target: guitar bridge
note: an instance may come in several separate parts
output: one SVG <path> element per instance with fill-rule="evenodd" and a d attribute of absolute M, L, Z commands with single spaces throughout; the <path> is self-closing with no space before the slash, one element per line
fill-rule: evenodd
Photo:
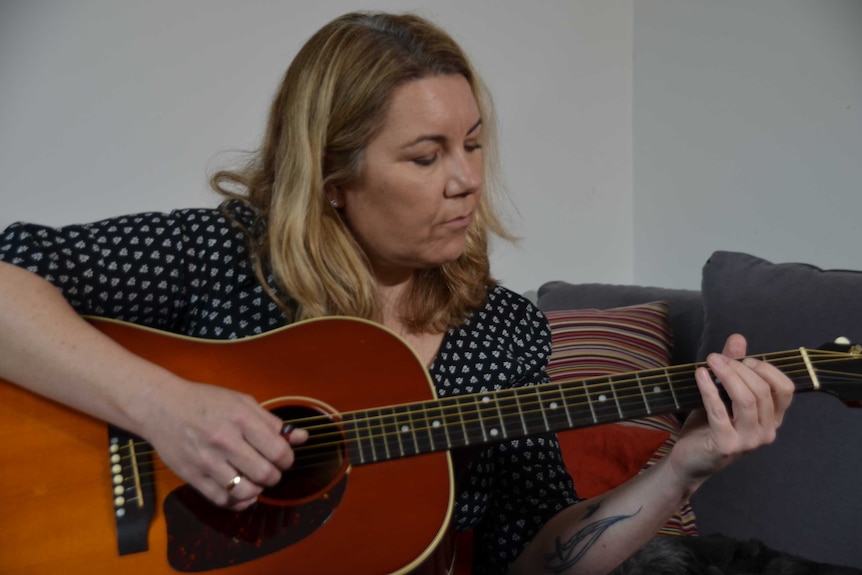
<path fill-rule="evenodd" d="M 147 442 L 114 426 L 108 426 L 111 481 L 118 548 L 120 556 L 141 552 L 148 550 L 148 532 L 154 514 L 155 502 L 151 448 Z"/>

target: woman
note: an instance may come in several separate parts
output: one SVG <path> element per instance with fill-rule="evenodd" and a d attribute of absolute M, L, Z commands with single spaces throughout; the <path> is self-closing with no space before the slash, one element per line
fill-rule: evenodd
<path fill-rule="evenodd" d="M 548 326 L 539 312 L 519 296 L 495 284 L 489 272 L 488 234 L 509 238 L 494 208 L 494 122 L 489 100 L 479 78 L 458 46 L 443 32 L 419 17 L 350 13 L 326 25 L 306 43 L 289 68 L 274 101 L 263 145 L 242 170 L 216 173 L 213 187 L 229 198 L 219 210 L 183 210 L 168 214 L 144 214 L 55 230 L 31 225 L 11 225 L 0 241 L 0 279 L 0 376 L 147 438 L 168 466 L 215 504 L 236 510 L 245 509 L 294 462 L 293 448 L 308 438 L 301 428 L 283 436 L 282 423 L 250 397 L 200 382 L 188 382 L 127 352 L 82 321 L 78 314 L 107 316 L 199 337 L 233 338 L 258 333 L 297 320 L 337 314 L 372 319 L 404 337 L 427 367 L 441 396 L 542 382 L 550 346 Z M 469 463 L 456 506 L 455 526 L 476 529 L 476 573 L 605 573 L 645 543 L 701 482 L 744 452 L 771 441 L 789 403 L 793 385 L 773 366 L 751 360 L 730 360 L 745 354 L 745 341 L 737 335 L 708 363 L 732 399 L 732 419 L 705 369 L 696 376 L 706 409 L 691 416 L 671 455 L 650 470 L 597 500 L 579 501 L 551 434 L 487 447 Z M 492 368 L 468 364 L 454 350 L 475 343 L 504 358 Z"/>

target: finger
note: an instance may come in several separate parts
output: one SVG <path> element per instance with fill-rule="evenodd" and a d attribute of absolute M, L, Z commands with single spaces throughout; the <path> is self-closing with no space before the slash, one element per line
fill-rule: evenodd
<path fill-rule="evenodd" d="M 724 355 L 733 358 L 741 358 L 746 355 L 747 343 L 744 337 L 739 334 L 731 334 L 726 341 L 722 353 Z"/>
<path fill-rule="evenodd" d="M 308 431 L 303 429 L 294 427 L 292 424 L 286 424 L 282 430 L 282 435 L 287 439 L 291 446 L 296 446 L 304 444 L 308 440 L 309 436 Z"/>
<path fill-rule="evenodd" d="M 227 497 L 227 501 L 222 506 L 233 511 L 242 511 L 257 501 L 257 497 L 261 493 L 262 489 L 240 474 L 236 474 L 224 487 Z"/>
<path fill-rule="evenodd" d="M 287 424 L 273 414 L 261 408 L 262 414 L 261 418 L 252 422 L 243 429 L 243 435 L 247 442 L 258 451 L 258 453 L 274 466 L 276 473 L 273 474 L 270 470 L 260 470 L 266 473 L 266 477 L 260 477 L 265 484 L 272 485 L 266 481 L 277 481 L 281 471 L 290 467 L 294 461 L 294 453 L 290 446 L 302 444 L 307 438 L 307 432 L 297 429 L 291 424 Z"/>
<path fill-rule="evenodd" d="M 261 453 L 256 447 L 245 441 L 233 449 L 228 456 L 228 463 L 242 473 L 252 483 L 263 486 L 273 486 L 281 479 L 281 470 Z M 291 449 L 284 440 L 280 438 L 275 439 L 284 444 L 286 449 Z M 291 460 L 293 455 L 291 450 Z"/>
<path fill-rule="evenodd" d="M 780 426 L 783 420 L 784 415 L 792 402 L 795 390 L 795 386 L 791 380 L 779 369 L 770 363 L 752 358 L 746 358 L 743 362 L 746 366 L 761 377 L 768 385 L 773 405 L 774 421 L 776 427 Z"/>
<path fill-rule="evenodd" d="M 734 431 L 731 419 L 724 402 L 714 381 L 709 371 L 703 367 L 699 367 L 695 373 L 695 380 L 702 398 L 706 420 L 710 426 L 720 433 L 726 433 Z"/>
<path fill-rule="evenodd" d="M 741 425 L 747 428 L 757 423 L 757 398 L 743 381 L 736 369 L 737 363 L 724 355 L 712 354 L 707 359 L 708 365 L 722 385 L 731 403 L 732 419 L 738 428 Z"/>
<path fill-rule="evenodd" d="M 190 483 L 194 487 L 206 498 L 214 504 L 220 507 L 230 507 L 238 501 L 244 501 L 251 497 L 255 499 L 261 490 L 250 481 L 246 480 L 241 474 L 228 465 L 224 465 L 219 472 L 215 472 Z"/>
<path fill-rule="evenodd" d="M 733 419 L 741 441 L 740 446 L 746 450 L 774 440 L 776 427 L 774 405 L 771 388 L 757 373 L 741 362 L 722 358 L 726 361 L 715 361 L 715 371 L 721 380 L 730 399 L 733 412 Z"/>
<path fill-rule="evenodd" d="M 263 492 L 263 487 L 255 483 L 249 478 L 238 472 L 222 486 L 225 496 L 225 500 L 217 503 L 223 507 L 236 511 L 244 509 L 256 502 L 258 497 Z"/>

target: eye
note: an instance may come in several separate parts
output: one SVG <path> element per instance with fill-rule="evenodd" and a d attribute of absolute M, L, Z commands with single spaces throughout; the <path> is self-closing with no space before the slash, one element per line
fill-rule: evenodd
<path fill-rule="evenodd" d="M 412 162 L 417 165 L 425 167 L 431 166 L 436 160 L 437 158 L 436 154 L 431 154 L 433 155 L 424 156 L 417 158 L 412 159 Z"/>
<path fill-rule="evenodd" d="M 464 147 L 467 152 L 473 152 L 482 148 L 481 144 L 477 142 L 468 142 L 470 143 L 466 143 Z"/>

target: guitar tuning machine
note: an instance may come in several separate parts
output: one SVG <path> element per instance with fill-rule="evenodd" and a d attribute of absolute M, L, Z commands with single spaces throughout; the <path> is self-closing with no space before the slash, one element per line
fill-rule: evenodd
<path fill-rule="evenodd" d="M 845 345 L 849 348 L 848 351 L 851 355 L 862 355 L 862 344 L 851 344 L 849 339 L 845 337 L 841 336 L 835 338 L 835 345 Z"/>
<path fill-rule="evenodd" d="M 849 347 L 849 353 L 853 355 L 862 355 L 862 345 L 858 344 L 852 344 L 848 338 L 842 336 L 835 339 L 834 343 L 838 345 L 844 345 Z"/>

